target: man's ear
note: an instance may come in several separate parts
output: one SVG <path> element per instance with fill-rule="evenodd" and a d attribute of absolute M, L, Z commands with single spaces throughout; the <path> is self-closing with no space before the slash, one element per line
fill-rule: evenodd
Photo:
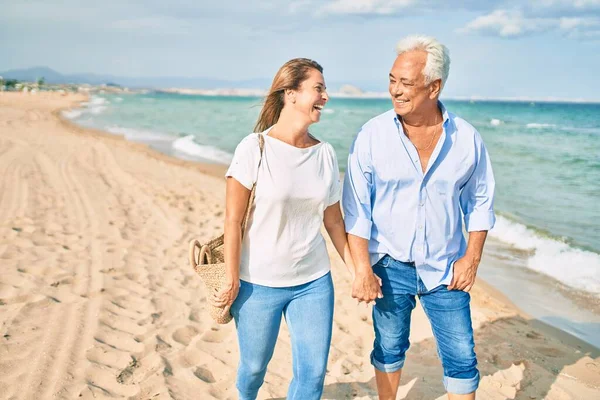
<path fill-rule="evenodd" d="M 430 83 L 430 98 L 433 99 L 438 97 L 441 91 L 441 79 L 438 79 Z"/>

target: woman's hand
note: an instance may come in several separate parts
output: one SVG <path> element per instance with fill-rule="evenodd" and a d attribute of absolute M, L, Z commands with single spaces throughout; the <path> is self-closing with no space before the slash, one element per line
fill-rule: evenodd
<path fill-rule="evenodd" d="M 237 297 L 239 292 L 240 283 L 238 278 L 228 277 L 225 283 L 221 289 L 212 294 L 210 301 L 212 305 L 223 309 L 223 316 L 229 311 L 231 306 Z"/>

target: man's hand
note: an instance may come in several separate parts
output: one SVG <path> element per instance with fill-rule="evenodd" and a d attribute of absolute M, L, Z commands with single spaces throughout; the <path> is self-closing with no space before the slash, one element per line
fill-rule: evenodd
<path fill-rule="evenodd" d="M 357 273 L 353 282 L 352 293 L 352 297 L 358 299 L 359 303 L 363 301 L 368 304 L 378 298 L 382 298 L 383 296 L 381 289 L 381 279 L 371 271 Z"/>
<path fill-rule="evenodd" d="M 469 292 L 474 284 L 479 262 L 473 259 L 472 257 L 465 256 L 455 261 L 453 268 L 453 278 L 447 290 L 459 290 Z"/>

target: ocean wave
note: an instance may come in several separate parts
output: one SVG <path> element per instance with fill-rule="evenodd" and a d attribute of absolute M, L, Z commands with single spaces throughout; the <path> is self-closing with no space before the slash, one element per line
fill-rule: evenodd
<path fill-rule="evenodd" d="M 110 102 L 104 98 L 96 96 L 92 96 L 88 102 L 81 103 L 82 109 L 79 109 L 80 115 L 85 114 L 98 115 L 106 111 Z"/>
<path fill-rule="evenodd" d="M 600 134 L 600 128 L 594 128 L 574 127 L 567 126 L 563 127 L 560 127 L 561 130 L 566 131 L 572 133 L 596 134 Z"/>
<path fill-rule="evenodd" d="M 600 128 L 596 127 L 586 127 L 566 126 L 554 124 L 546 123 L 529 123 L 525 125 L 529 129 L 553 129 L 568 132 L 574 134 L 600 134 Z"/>
<path fill-rule="evenodd" d="M 144 142 L 151 141 L 163 141 L 170 142 L 174 140 L 173 136 L 162 133 L 152 131 L 137 129 L 128 128 L 117 126 L 111 126 L 105 129 L 111 133 L 122 135 L 127 140 Z"/>
<path fill-rule="evenodd" d="M 110 102 L 104 98 L 95 96 L 92 96 L 92 97 L 89 102 L 89 105 L 94 106 L 109 104 Z"/>
<path fill-rule="evenodd" d="M 525 127 L 530 128 L 538 129 L 545 128 L 553 128 L 557 126 L 555 124 L 539 123 L 529 123 L 525 125 L 527 126 Z"/>
<path fill-rule="evenodd" d="M 509 244 L 518 249 L 533 252 L 527 261 L 527 267 L 538 272 L 545 274 L 573 288 L 600 295 L 600 254 L 575 248 L 555 238 L 545 237 L 522 224 L 513 221 L 503 216 L 498 216 L 495 226 L 490 232 L 490 236 Z"/>
<path fill-rule="evenodd" d="M 106 111 L 108 106 L 111 103 L 104 98 L 96 96 L 92 96 L 87 102 L 83 102 L 80 104 L 82 108 L 63 111 L 62 113 L 66 118 L 71 119 L 75 119 L 80 117 L 84 114 L 98 115 Z"/>
<path fill-rule="evenodd" d="M 495 119 L 495 118 L 490 120 L 490 125 L 494 126 L 498 126 L 504 122 L 499 119 Z"/>
<path fill-rule="evenodd" d="M 172 147 L 173 149 L 185 154 L 188 155 L 225 164 L 231 163 L 232 158 L 232 154 L 226 152 L 211 146 L 200 145 L 194 141 L 194 135 L 189 135 L 178 139 L 173 142 Z"/>
<path fill-rule="evenodd" d="M 94 115 L 98 115 L 106 111 L 107 107 L 105 106 L 93 106 L 95 107 L 90 107 L 88 110 L 88 112 Z"/>
<path fill-rule="evenodd" d="M 80 109 L 74 109 L 72 110 L 68 110 L 62 111 L 62 114 L 65 118 L 70 119 L 75 119 L 81 116 L 82 114 L 82 110 Z"/>
<path fill-rule="evenodd" d="M 334 109 L 328 108 L 324 108 L 322 111 L 323 113 L 328 114 L 332 114 L 336 111 Z"/>

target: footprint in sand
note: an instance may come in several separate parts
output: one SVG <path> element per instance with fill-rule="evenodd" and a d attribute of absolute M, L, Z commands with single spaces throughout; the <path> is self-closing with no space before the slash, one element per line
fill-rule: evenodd
<path fill-rule="evenodd" d="M 341 364 L 340 366 L 340 370 L 343 375 L 347 375 L 351 373 L 352 371 L 357 370 L 361 372 L 362 372 L 362 368 L 359 366 L 348 360 L 344 360 Z"/>
<path fill-rule="evenodd" d="M 194 375 L 204 382 L 211 384 L 211 383 L 215 383 L 216 381 L 211 371 L 206 368 L 202 367 L 198 367 L 194 372 Z"/>
<path fill-rule="evenodd" d="M 225 335 L 221 332 L 211 330 L 206 332 L 201 336 L 201 340 L 211 343 L 219 343 L 223 341 L 223 335 Z"/>
<path fill-rule="evenodd" d="M 586 364 L 586 368 L 592 371 L 600 374 L 600 364 L 592 362 Z"/>
<path fill-rule="evenodd" d="M 509 368 L 498 371 L 490 376 L 484 376 L 481 381 L 479 392 L 481 396 L 491 400 L 497 400 L 514 399 L 521 388 L 521 382 L 524 376 L 525 366 L 524 364 L 512 364 Z"/>
<path fill-rule="evenodd" d="M 131 357 L 133 358 L 129 365 L 124 369 L 120 372 L 116 379 L 118 383 L 125 384 L 130 383 L 133 377 L 133 371 L 138 368 L 139 368 L 140 365 L 136 358 Z"/>
<path fill-rule="evenodd" d="M 37 112 L 28 110 L 27 113 L 27 118 L 31 121 L 38 121 L 40 118 L 40 114 Z"/>
<path fill-rule="evenodd" d="M 540 353 L 546 356 L 551 357 L 560 357 L 564 355 L 564 352 L 554 348 L 544 347 L 538 347 L 534 349 Z"/>
<path fill-rule="evenodd" d="M 189 320 L 195 322 L 201 322 L 200 310 L 194 309 L 192 309 L 189 316 Z"/>
<path fill-rule="evenodd" d="M 526 334 L 527 339 L 528 338 L 533 339 L 539 339 L 543 338 L 543 335 L 535 331 L 531 331 Z"/>
<path fill-rule="evenodd" d="M 168 351 L 172 348 L 171 344 L 168 343 L 164 340 L 158 335 L 156 337 L 156 343 L 157 341 L 156 347 L 156 351 L 160 353 L 160 352 L 164 352 Z"/>
<path fill-rule="evenodd" d="M 176 330 L 173 335 L 173 340 L 183 345 L 188 346 L 191 341 L 199 332 L 195 327 L 191 326 L 186 326 Z"/>
<path fill-rule="evenodd" d="M 344 324 L 342 324 L 335 322 L 337 328 L 342 332 L 346 334 L 349 334 L 350 332 L 349 328 Z"/>

